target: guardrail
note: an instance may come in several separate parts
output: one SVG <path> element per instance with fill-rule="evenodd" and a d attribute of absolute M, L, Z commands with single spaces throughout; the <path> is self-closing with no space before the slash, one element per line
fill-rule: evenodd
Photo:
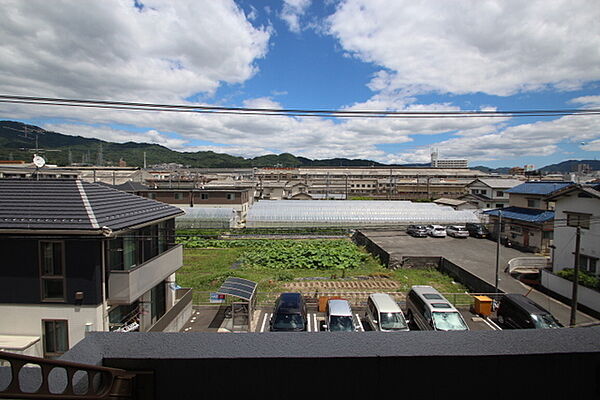
<path fill-rule="evenodd" d="M 136 374 L 124 370 L 57 360 L 53 360 L 0 351 L 0 398 L 21 399 L 135 399 L 133 382 Z"/>

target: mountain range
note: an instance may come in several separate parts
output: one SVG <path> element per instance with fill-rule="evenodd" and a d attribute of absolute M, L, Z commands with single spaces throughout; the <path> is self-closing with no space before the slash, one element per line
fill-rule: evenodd
<path fill-rule="evenodd" d="M 363 166 L 374 167 L 397 166 L 384 164 L 370 160 L 338 158 L 318 160 L 295 156 L 288 153 L 264 155 L 252 158 L 238 157 L 210 151 L 188 152 L 178 152 L 157 144 L 127 142 L 117 143 L 79 136 L 73 136 L 45 130 L 39 127 L 14 121 L 0 121 L 0 160 L 23 160 L 29 162 L 36 151 L 44 156 L 48 163 L 64 166 L 74 163 L 96 165 L 118 165 L 120 160 L 124 160 L 128 166 L 144 166 L 144 152 L 147 165 L 166 163 L 175 163 L 198 168 L 286 167 L 325 166 Z M 600 170 L 600 160 L 570 160 L 560 163 L 547 166 L 540 169 L 544 173 L 555 172 L 566 173 L 577 169 L 578 164 L 588 164 L 592 170 Z M 508 167 L 494 169 L 481 166 L 471 168 L 490 173 L 508 173 Z M 428 164 L 402 164 L 406 167 L 426 167 Z"/>

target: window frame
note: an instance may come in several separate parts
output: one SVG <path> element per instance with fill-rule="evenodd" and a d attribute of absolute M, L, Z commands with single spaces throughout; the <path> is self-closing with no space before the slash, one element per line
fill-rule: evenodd
<path fill-rule="evenodd" d="M 576 212 L 565 211 L 567 222 L 567 226 L 572 227 L 579 227 L 583 229 L 590 229 L 590 222 L 592 214 Z"/>
<path fill-rule="evenodd" d="M 43 302 L 57 302 L 61 303 L 66 302 L 66 286 L 65 271 L 66 267 L 65 250 L 65 240 L 40 240 L 38 243 L 38 261 L 40 285 L 40 300 Z M 43 248 L 45 243 L 60 244 L 60 258 L 61 274 L 53 274 L 49 275 L 45 273 L 46 268 Z M 45 297 L 45 282 L 50 281 L 60 281 L 62 282 L 62 297 Z"/>
<path fill-rule="evenodd" d="M 68 319 L 42 319 L 42 327 L 43 339 L 42 343 L 44 356 L 46 357 L 50 356 L 51 357 L 55 357 L 63 355 L 64 353 L 68 351 L 70 347 L 69 343 L 69 323 Z M 54 349 L 52 349 L 56 351 L 47 351 L 46 341 L 47 337 L 46 326 L 47 323 L 65 323 L 66 341 L 66 348 L 63 352 L 62 350 L 57 351 Z M 54 336 L 54 344 L 56 348 L 56 342 L 58 342 Z M 53 331 L 56 332 L 56 329 Z"/>

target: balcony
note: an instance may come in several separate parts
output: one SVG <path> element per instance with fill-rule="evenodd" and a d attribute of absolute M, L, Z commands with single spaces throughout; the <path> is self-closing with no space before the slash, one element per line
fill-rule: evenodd
<path fill-rule="evenodd" d="M 114 270 L 110 272 L 108 290 L 108 300 L 110 305 L 129 304 L 135 301 L 145 293 L 172 274 L 176 272 L 183 264 L 183 249 L 182 245 L 177 245 L 142 264 L 129 270 Z"/>

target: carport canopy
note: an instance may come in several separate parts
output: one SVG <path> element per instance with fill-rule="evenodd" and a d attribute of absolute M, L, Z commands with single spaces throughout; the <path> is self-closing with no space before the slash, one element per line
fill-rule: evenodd
<path fill-rule="evenodd" d="M 219 294 L 230 295 L 241 299 L 250 302 L 254 295 L 257 287 L 257 283 L 252 281 L 240 278 L 230 277 L 226 279 L 217 292 Z"/>

